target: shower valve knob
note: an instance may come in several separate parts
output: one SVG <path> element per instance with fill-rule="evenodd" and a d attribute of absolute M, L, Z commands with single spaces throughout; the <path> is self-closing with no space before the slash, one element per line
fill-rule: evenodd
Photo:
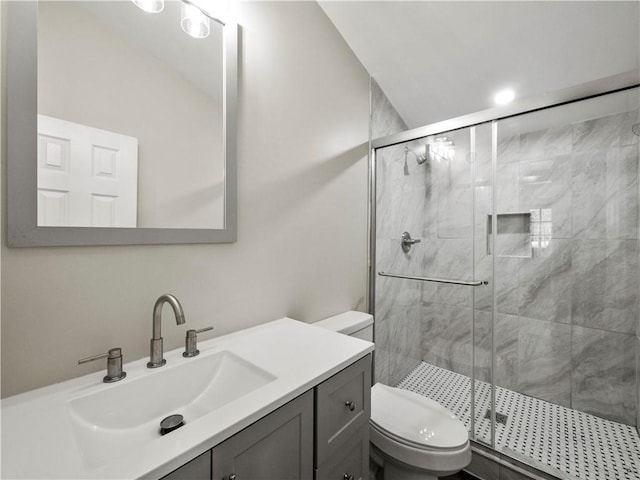
<path fill-rule="evenodd" d="M 413 245 L 421 242 L 421 240 L 419 239 L 415 239 L 411 237 L 410 233 L 406 231 L 402 233 L 401 242 L 402 249 L 404 253 L 408 253 Z"/>

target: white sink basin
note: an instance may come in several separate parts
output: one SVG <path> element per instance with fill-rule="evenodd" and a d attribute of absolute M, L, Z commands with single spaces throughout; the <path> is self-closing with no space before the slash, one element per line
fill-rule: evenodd
<path fill-rule="evenodd" d="M 71 399 L 67 405 L 83 461 L 88 468 L 98 467 L 143 444 L 160 438 L 160 421 L 171 414 L 183 414 L 186 429 L 190 423 L 222 406 L 247 394 L 273 381 L 276 377 L 227 350 L 190 359 L 174 359 L 173 363 L 149 372 L 145 377 L 127 378 L 117 383 L 106 386 L 103 390 Z M 179 429 L 166 435 L 175 435 Z"/>

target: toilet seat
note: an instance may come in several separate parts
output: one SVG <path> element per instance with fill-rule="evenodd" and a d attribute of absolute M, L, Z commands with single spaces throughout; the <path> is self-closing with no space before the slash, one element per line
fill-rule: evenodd
<path fill-rule="evenodd" d="M 372 386 L 371 397 L 370 441 L 381 456 L 399 465 L 406 465 L 413 469 L 418 469 L 435 477 L 454 473 L 468 465 L 471 459 L 470 444 L 466 428 L 449 410 L 432 400 L 412 392 L 379 384 Z"/>
<path fill-rule="evenodd" d="M 443 451 L 458 450 L 468 442 L 468 432 L 462 423 L 447 409 L 433 400 L 410 391 L 391 387 L 378 383 L 372 387 L 371 394 L 371 425 L 397 442 L 418 449 Z"/>
<path fill-rule="evenodd" d="M 417 442 L 413 442 L 402 437 L 400 437 L 385 429 L 374 422 L 375 421 L 370 420 L 370 428 L 376 430 L 379 434 L 384 436 L 388 438 L 398 444 L 418 450 L 423 450 L 426 452 L 433 451 L 435 452 L 440 451 L 444 452 L 452 450 L 456 450 L 461 447 L 451 447 L 429 446 L 421 444 Z"/>

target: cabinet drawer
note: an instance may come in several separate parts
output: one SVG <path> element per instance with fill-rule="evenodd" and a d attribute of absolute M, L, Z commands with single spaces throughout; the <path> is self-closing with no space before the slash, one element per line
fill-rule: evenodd
<path fill-rule="evenodd" d="M 337 452 L 340 444 L 352 436 L 364 426 L 368 426 L 370 415 L 371 361 L 370 354 L 338 373 L 321 384 L 316 389 L 316 465 L 320 465 Z"/>
<path fill-rule="evenodd" d="M 347 438 L 345 442 L 341 442 L 337 451 L 336 457 L 328 459 L 316 469 L 316 475 L 315 480 L 344 480 L 353 478 L 353 480 L 369 480 L 369 424 L 363 426 L 351 437 Z"/>

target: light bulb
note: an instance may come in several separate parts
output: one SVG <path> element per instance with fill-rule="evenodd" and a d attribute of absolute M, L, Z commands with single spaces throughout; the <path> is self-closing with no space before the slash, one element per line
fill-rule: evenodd
<path fill-rule="evenodd" d="M 164 8 L 164 0 L 131 0 L 135 5 L 141 9 L 146 12 L 153 13 L 157 13 L 161 12 Z"/>
<path fill-rule="evenodd" d="M 181 24 L 182 28 L 186 33 L 195 38 L 206 38 L 210 33 L 210 20 L 199 8 L 187 3 L 183 3 L 181 9 Z"/>

